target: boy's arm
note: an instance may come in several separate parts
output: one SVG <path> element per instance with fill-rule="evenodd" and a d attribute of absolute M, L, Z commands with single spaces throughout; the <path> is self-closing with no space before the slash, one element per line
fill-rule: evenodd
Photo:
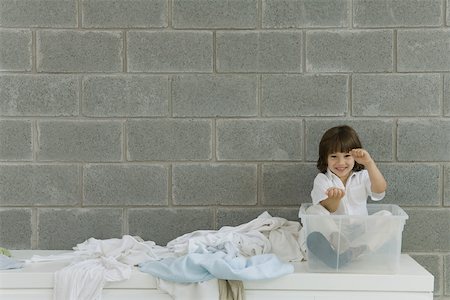
<path fill-rule="evenodd" d="M 342 190 L 333 186 L 331 181 L 322 173 L 317 175 L 314 181 L 313 188 L 311 194 L 313 204 L 320 204 L 330 212 L 332 213 L 336 211 L 339 206 L 341 200 L 345 194 L 345 191 Z"/>
<path fill-rule="evenodd" d="M 385 192 L 387 187 L 387 183 L 384 177 L 381 172 L 378 168 L 375 162 L 367 151 L 363 149 L 352 149 L 351 153 L 355 160 L 357 162 L 365 166 L 365 167 L 368 172 L 371 183 L 371 189 L 373 193 L 377 193 L 379 194 Z"/>

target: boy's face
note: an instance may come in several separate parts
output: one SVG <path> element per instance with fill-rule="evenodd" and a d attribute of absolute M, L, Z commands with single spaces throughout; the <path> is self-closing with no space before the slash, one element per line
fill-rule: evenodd
<path fill-rule="evenodd" d="M 340 178 L 345 186 L 347 180 L 352 172 L 352 170 L 355 164 L 355 161 L 352 155 L 348 152 L 335 152 L 337 153 L 332 153 L 328 155 L 327 160 L 328 167 L 334 174 Z"/>

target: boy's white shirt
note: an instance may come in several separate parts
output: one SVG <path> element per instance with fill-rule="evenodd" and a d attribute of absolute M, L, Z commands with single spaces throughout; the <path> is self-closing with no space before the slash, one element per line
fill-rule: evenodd
<path fill-rule="evenodd" d="M 338 177 L 328 169 L 326 173 L 321 173 L 316 176 L 311 194 L 313 204 L 318 204 L 327 198 L 326 192 L 330 187 L 336 187 L 345 190 L 345 195 L 341 200 L 337 210 L 331 214 L 340 215 L 368 215 L 367 206 L 367 198 L 370 196 L 373 201 L 378 201 L 384 198 L 386 192 L 380 193 L 373 193 L 371 190 L 371 184 L 368 171 L 364 170 L 352 173 L 348 179 L 345 187 L 339 177 Z"/>

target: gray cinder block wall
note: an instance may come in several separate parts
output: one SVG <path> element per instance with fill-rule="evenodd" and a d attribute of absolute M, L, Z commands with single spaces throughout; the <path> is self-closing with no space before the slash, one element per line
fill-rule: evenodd
<path fill-rule="evenodd" d="M 309 195 L 316 168 L 318 140 L 326 128 L 345 122 L 355 127 L 388 179 L 390 188 L 384 203 L 400 204 L 410 216 L 403 234 L 403 252 L 409 253 L 436 276 L 435 295 L 445 300 L 450 296 L 450 4 L 447 0 L 94 0 L 0 0 L 0 245 L 14 249 L 68 249 L 90 237 L 108 238 L 131 234 L 163 244 L 176 236 L 199 229 L 216 229 L 249 221 L 265 210 L 295 221 L 299 204 L 310 201 Z"/>

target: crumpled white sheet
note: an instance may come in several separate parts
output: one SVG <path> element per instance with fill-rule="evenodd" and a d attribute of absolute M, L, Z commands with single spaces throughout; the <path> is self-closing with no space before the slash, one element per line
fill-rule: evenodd
<path fill-rule="evenodd" d="M 71 300 L 100 300 L 102 295 L 102 290 L 106 282 L 121 281 L 130 278 L 131 274 L 131 266 L 119 262 L 111 257 L 102 257 L 100 258 L 90 259 L 73 264 L 55 273 L 55 281 L 53 293 L 53 299 L 58 300 L 66 299 Z"/>

